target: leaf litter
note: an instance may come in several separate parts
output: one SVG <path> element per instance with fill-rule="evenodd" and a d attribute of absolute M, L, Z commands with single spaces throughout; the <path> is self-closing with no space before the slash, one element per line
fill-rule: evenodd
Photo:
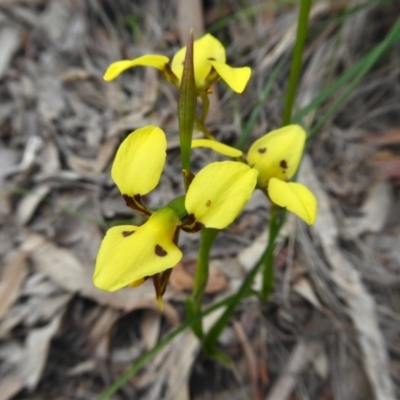
<path fill-rule="evenodd" d="M 193 8 L 205 11 L 187 15 L 189 2 L 177 1 L 168 6 L 162 2 L 28 0 L 2 2 L 0 9 L 0 299 L 0 399 L 68 398 L 79 399 L 94 398 L 165 334 L 184 320 L 183 303 L 192 286 L 197 238 L 182 238 L 186 257 L 174 273 L 161 314 L 148 284 L 111 294 L 95 289 L 91 280 L 96 252 L 108 221 L 133 219 L 115 190 L 108 172 L 117 147 L 127 133 L 148 123 L 162 126 L 167 132 L 169 165 L 158 190 L 147 199 L 155 207 L 181 191 L 175 92 L 159 81 L 157 71 L 140 69 L 122 76 L 116 83 L 106 84 L 100 77 L 109 63 L 122 57 L 132 58 L 148 51 L 170 55 L 179 47 L 187 26 L 210 29 L 228 43 L 228 57 L 238 65 L 251 64 L 254 70 L 250 86 L 242 96 L 232 100 L 220 84 L 213 89 L 210 123 L 218 137 L 232 143 L 239 136 L 271 72 L 282 56 L 289 57 L 293 44 L 297 9 L 283 4 L 254 1 L 246 14 L 242 2 L 233 1 L 223 10 L 217 3 L 193 1 Z M 200 356 L 200 343 L 189 331 L 180 336 L 119 391 L 115 398 L 172 399 L 311 398 L 391 400 L 400 395 L 399 353 L 397 339 L 400 332 L 399 231 L 399 130 L 400 122 L 394 106 L 398 90 L 396 57 L 389 57 L 377 66 L 308 147 L 312 162 L 305 161 L 304 179 L 312 179 L 321 194 L 321 222 L 309 230 L 298 224 L 284 228 L 277 248 L 275 291 L 268 306 L 261 308 L 255 299 L 245 299 L 221 337 L 220 344 L 235 362 L 231 371 Z M 335 4 L 319 0 L 314 5 L 310 20 L 312 34 L 307 45 L 297 104 L 304 107 L 343 71 L 379 42 L 394 20 L 394 3 L 366 8 L 359 0 Z M 206 300 L 209 304 L 234 292 L 256 261 L 266 242 L 267 206 L 261 199 L 253 201 L 230 230 L 221 234 L 211 255 L 213 267 Z M 288 57 L 260 113 L 251 138 L 279 126 L 289 65 Z M 310 128 L 331 104 L 329 100 L 303 120 Z M 357 12 L 340 21 L 341 11 L 361 6 Z M 198 168 L 204 161 L 204 155 L 196 151 L 194 162 Z M 217 312 L 206 318 L 207 327 L 218 316 Z M 330 223 L 321 226 L 328 214 Z"/>

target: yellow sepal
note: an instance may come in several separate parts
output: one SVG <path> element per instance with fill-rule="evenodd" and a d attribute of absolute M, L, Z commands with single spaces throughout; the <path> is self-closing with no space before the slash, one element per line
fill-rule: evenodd
<path fill-rule="evenodd" d="M 123 60 L 112 63 L 107 69 L 103 77 L 104 81 L 111 81 L 118 77 L 121 73 L 130 68 L 137 66 L 148 66 L 153 67 L 159 70 L 164 70 L 165 66 L 169 61 L 168 57 L 160 55 L 150 55 L 144 55 L 135 59 L 131 60 Z"/>
<path fill-rule="evenodd" d="M 132 197 L 136 195 L 143 195 L 148 193 L 156 187 L 159 181 L 165 163 L 167 143 L 165 133 L 159 128 L 155 126 L 146 126 L 133 132 L 123 141 L 118 150 L 111 170 L 111 176 L 122 194 Z"/>
<path fill-rule="evenodd" d="M 191 149 L 195 148 L 202 147 L 208 148 L 223 155 L 234 158 L 238 158 L 242 155 L 242 151 L 215 140 L 203 139 L 194 139 L 193 141 L 192 139 Z"/>
<path fill-rule="evenodd" d="M 189 215 L 193 214 L 196 221 L 208 228 L 224 229 L 228 225 L 233 222 L 251 196 L 255 187 L 257 180 L 257 171 L 242 163 L 231 161 L 210 163 L 198 173 L 193 180 L 188 190 L 185 201 L 185 206 Z"/>
<path fill-rule="evenodd" d="M 139 227 L 128 225 L 113 227 L 108 230 L 101 244 L 97 258 L 93 281 L 97 288 L 108 291 L 115 291 L 125 286 L 138 283 L 146 277 L 162 272 L 175 266 L 182 259 L 182 253 L 173 241 L 180 220 L 172 209 L 166 207 L 154 213 L 145 224 Z"/>
<path fill-rule="evenodd" d="M 231 89 L 237 93 L 242 93 L 244 90 L 250 78 L 251 74 L 251 69 L 248 67 L 233 68 L 226 64 L 216 61 L 210 61 L 211 64 L 221 78 L 221 79 L 225 81 Z"/>
<path fill-rule="evenodd" d="M 250 166 L 259 171 L 258 184 L 259 188 L 266 188 L 270 179 L 274 177 L 286 181 L 290 179 L 295 174 L 300 162 L 304 148 L 306 138 L 306 134 L 303 128 L 298 125 L 289 125 L 271 132 L 263 136 L 254 142 L 248 151 L 247 160 Z"/>
<path fill-rule="evenodd" d="M 226 58 L 224 46 L 211 34 L 207 34 L 202 37 L 194 41 L 193 54 L 194 55 L 193 62 L 196 88 L 200 86 L 202 82 L 206 79 L 210 72 L 212 67 L 210 61 L 217 61 L 221 63 L 225 63 Z M 181 80 L 183 71 L 183 64 L 186 53 L 186 46 L 177 52 L 173 58 L 171 64 L 171 68 L 172 70 L 179 80 Z"/>
<path fill-rule="evenodd" d="M 141 286 L 144 282 L 145 284 L 146 279 L 145 278 L 141 278 L 143 279 L 140 279 L 136 281 L 130 283 L 130 285 L 133 289 L 134 288 Z"/>
<path fill-rule="evenodd" d="M 289 183 L 275 178 L 271 178 L 268 185 L 268 194 L 272 202 L 282 207 L 286 208 L 310 225 L 314 224 L 317 216 L 317 201 L 315 195 L 305 186 L 299 183 L 289 182 Z"/>

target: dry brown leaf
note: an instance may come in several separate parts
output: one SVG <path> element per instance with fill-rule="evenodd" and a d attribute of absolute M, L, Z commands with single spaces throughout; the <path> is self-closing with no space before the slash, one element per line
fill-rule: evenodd
<path fill-rule="evenodd" d="M 376 400 L 395 400 L 393 383 L 390 376 L 387 352 L 383 335 L 378 322 L 375 300 L 368 291 L 361 278 L 360 273 L 350 261 L 344 256 L 337 243 L 339 235 L 337 225 L 331 209 L 329 199 L 316 175 L 311 159 L 305 154 L 300 171 L 300 175 L 303 181 L 317 197 L 319 209 L 318 217 L 313 228 L 315 233 L 318 237 L 326 257 L 332 268 L 332 278 L 339 289 L 341 296 L 347 304 L 349 314 L 357 331 L 361 351 L 365 360 L 364 367 L 370 381 Z"/>
<path fill-rule="evenodd" d="M 10 26 L 4 25 L 0 31 L 0 46 L 1 50 L 0 55 L 0 78 L 2 78 L 5 73 L 8 69 L 14 55 L 18 49 L 21 44 L 21 31 L 14 26 Z"/>
<path fill-rule="evenodd" d="M 110 331 L 115 323 L 120 317 L 120 312 L 110 308 L 102 309 L 99 317 L 96 321 L 91 328 L 89 335 L 91 343 L 97 344 L 100 340 L 109 335 Z"/>
<path fill-rule="evenodd" d="M 327 314 L 327 310 L 323 307 L 321 303 L 317 297 L 308 279 L 303 277 L 304 278 L 299 279 L 293 286 L 293 290 L 299 295 L 305 299 L 317 309 L 323 313 Z"/>
<path fill-rule="evenodd" d="M 396 144 L 400 143 L 400 127 L 395 127 L 384 132 L 376 133 L 371 133 L 364 136 L 365 139 L 370 143 L 381 146 Z"/>
<path fill-rule="evenodd" d="M 25 345 L 25 353 L 22 359 L 22 362 L 20 366 L 18 375 L 22 377 L 24 381 L 24 386 L 30 390 L 34 389 L 40 380 L 47 358 L 47 356 L 51 340 L 57 332 L 59 328 L 63 313 L 60 313 L 52 319 L 50 323 L 43 327 L 34 329 L 29 332 Z"/>
<path fill-rule="evenodd" d="M 21 251 L 15 251 L 17 252 L 10 253 L 2 270 L 0 284 L 0 320 L 5 315 L 18 297 L 21 286 L 25 279 L 27 271 L 26 270 L 26 254 Z"/>
<path fill-rule="evenodd" d="M 104 170 L 110 162 L 116 153 L 116 149 L 120 142 L 120 139 L 117 137 L 112 137 L 107 139 L 99 148 L 97 155 L 95 167 L 95 172 L 100 172 Z"/>
<path fill-rule="evenodd" d="M 174 268 L 170 278 L 170 282 L 173 287 L 179 291 L 187 291 L 192 289 L 194 284 L 194 268 L 195 270 L 194 262 L 189 262 L 189 261 L 185 263 L 188 265 L 188 269 L 185 268 L 184 263 L 179 263 Z M 227 279 L 225 275 L 218 268 L 212 264 L 210 264 L 210 269 L 209 278 L 205 290 L 205 294 L 215 294 L 221 292 L 227 288 L 229 284 Z M 189 269 L 193 270 L 190 272 L 187 270 Z"/>
<path fill-rule="evenodd" d="M 161 322 L 161 318 L 159 313 L 152 310 L 146 310 L 143 314 L 140 322 L 140 326 L 141 336 L 145 344 L 147 350 L 153 348 L 157 342 L 160 332 Z"/>
<path fill-rule="evenodd" d="M 393 201 L 392 188 L 388 181 L 384 180 L 380 180 L 368 188 L 368 194 L 366 199 L 361 208 L 362 215 L 359 217 L 352 217 L 347 219 L 346 221 L 348 228 L 353 235 L 360 235 L 366 232 L 380 232 L 383 228 L 388 218 Z M 400 169 L 399 171 L 399 177 L 400 175 Z"/>
<path fill-rule="evenodd" d="M 297 377 L 308 365 L 318 353 L 321 347 L 320 343 L 316 341 L 310 341 L 300 340 L 294 348 L 288 361 L 278 380 L 275 383 L 268 395 L 267 400 L 283 400 L 290 399 L 291 394 L 296 385 Z"/>
<path fill-rule="evenodd" d="M 251 381 L 252 389 L 253 396 L 255 400 L 261 399 L 261 395 L 260 391 L 258 387 L 258 382 L 259 378 L 257 364 L 257 358 L 254 349 L 247 336 L 245 331 L 242 326 L 237 320 L 233 320 L 233 328 L 240 343 L 241 343 L 243 350 L 247 367 L 247 371 Z"/>
<path fill-rule="evenodd" d="M 387 178 L 394 179 L 400 182 L 400 155 L 399 155 L 392 151 L 387 150 L 383 150 L 374 154 L 373 158 L 373 162 L 384 174 Z"/>
<path fill-rule="evenodd" d="M 186 270 L 182 263 L 178 263 L 174 268 L 171 275 L 169 282 L 176 290 L 181 291 L 191 290 L 193 286 L 194 282 L 194 279 L 192 275 L 187 271 Z"/>
<path fill-rule="evenodd" d="M 11 399 L 18 393 L 22 390 L 23 386 L 23 382 L 21 378 L 15 376 L 11 376 L 6 378 L 0 382 L 0 400 L 7 400 Z"/>
<path fill-rule="evenodd" d="M 25 225 L 29 222 L 38 206 L 51 190 L 50 186 L 46 184 L 41 184 L 34 188 L 31 192 L 24 196 L 18 204 L 16 211 L 16 219 L 21 225 Z"/>
<path fill-rule="evenodd" d="M 158 304 L 155 297 L 151 282 L 147 282 L 143 285 L 135 289 L 127 288 L 112 293 L 99 290 L 93 285 L 92 278 L 94 265 L 85 267 L 71 252 L 64 248 L 59 247 L 44 237 L 35 233 L 26 230 L 22 247 L 29 255 L 33 262 L 35 269 L 43 273 L 64 289 L 73 293 L 79 293 L 83 296 L 96 301 L 100 304 L 109 306 L 127 311 L 144 308 L 148 308 L 159 311 Z M 173 294 L 167 291 L 164 297 L 165 301 L 163 313 L 168 320 L 170 324 L 174 326 L 179 323 L 179 317 L 174 307 L 167 303 L 168 300 Z"/>

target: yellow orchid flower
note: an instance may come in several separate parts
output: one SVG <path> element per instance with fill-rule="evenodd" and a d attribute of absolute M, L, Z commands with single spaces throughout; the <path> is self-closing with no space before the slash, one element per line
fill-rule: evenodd
<path fill-rule="evenodd" d="M 112 178 L 123 196 L 128 206 L 148 214 L 150 214 L 140 202 L 140 196 L 147 194 L 157 186 L 165 163 L 167 144 L 165 133 L 159 128 L 155 126 L 146 126 L 132 132 L 122 143 L 118 149 L 112 166 L 111 173 Z"/>
<path fill-rule="evenodd" d="M 309 225 L 314 224 L 317 213 L 317 200 L 311 191 L 302 184 L 287 182 L 296 172 L 300 163 L 304 149 L 306 138 L 306 133 L 303 128 L 297 125 L 289 125 L 271 132 L 263 136 L 254 142 L 250 148 L 247 155 L 247 161 L 250 166 L 259 172 L 257 185 L 261 189 L 266 189 L 270 199 L 273 203 L 286 208 L 305 221 Z"/>
<path fill-rule="evenodd" d="M 226 55 L 224 47 L 215 37 L 210 34 L 206 34 L 194 42 L 194 58 L 193 62 L 196 87 L 199 89 L 206 90 L 220 77 L 226 82 L 231 89 L 238 93 L 242 93 L 250 79 L 251 71 L 250 67 L 233 68 L 226 64 Z M 112 63 L 108 68 L 102 79 L 110 81 L 118 77 L 121 73 L 130 68 L 138 66 L 148 66 L 153 67 L 163 72 L 167 78 L 172 77 L 171 81 L 177 81 L 180 85 L 183 71 L 183 64 L 186 53 L 186 46 L 177 52 L 173 58 L 170 67 L 168 57 L 152 54 L 142 56 L 132 60 L 123 60 Z"/>
<path fill-rule="evenodd" d="M 231 89 L 238 93 L 242 93 L 246 86 L 251 74 L 251 70 L 249 67 L 233 68 L 226 64 L 226 54 L 223 45 L 215 37 L 210 34 L 206 34 L 194 42 L 193 52 L 194 56 L 193 63 L 196 87 L 209 88 L 211 83 L 208 79 L 213 69 L 220 78 L 226 82 Z M 178 51 L 172 59 L 171 68 L 174 74 L 181 80 L 183 71 L 183 64 L 186 53 L 186 46 Z"/>
<path fill-rule="evenodd" d="M 168 207 L 164 207 L 153 214 L 144 225 L 139 227 L 131 225 L 125 225 L 113 227 L 108 230 L 101 244 L 97 258 L 93 280 L 96 287 L 103 290 L 112 292 L 129 285 L 135 287 L 144 282 L 145 278 L 162 272 L 175 266 L 182 259 L 182 253 L 174 242 L 175 234 L 180 221 L 175 211 Z"/>
<path fill-rule="evenodd" d="M 253 193 L 257 180 L 257 171 L 244 164 L 233 161 L 226 161 L 222 162 L 215 162 L 208 165 L 199 172 L 192 181 L 185 198 L 185 207 L 189 216 L 190 222 L 194 222 L 198 228 L 204 227 L 209 228 L 223 229 L 233 222 Z"/>
<path fill-rule="evenodd" d="M 262 190 L 266 190 L 272 202 L 291 211 L 309 224 L 314 224 L 317 212 L 317 202 L 315 197 L 309 189 L 298 183 L 290 183 L 286 181 L 291 179 L 297 170 L 303 153 L 306 139 L 306 133 L 299 125 L 290 125 L 285 127 L 275 130 L 263 136 L 254 142 L 250 148 L 247 155 L 247 161 L 250 167 L 258 171 L 257 186 Z M 213 140 L 203 139 L 192 140 L 192 148 L 201 147 L 209 148 L 221 154 L 232 157 L 240 157 L 241 151 L 229 146 Z"/>

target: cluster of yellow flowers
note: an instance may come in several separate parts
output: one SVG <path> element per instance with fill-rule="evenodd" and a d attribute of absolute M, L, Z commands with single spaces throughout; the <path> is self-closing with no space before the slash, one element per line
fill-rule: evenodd
<path fill-rule="evenodd" d="M 306 132 L 299 125 L 289 125 L 266 134 L 251 145 L 245 158 L 240 150 L 211 139 L 192 140 L 192 147 L 206 147 L 234 159 L 233 161 L 212 162 L 198 172 L 191 182 L 186 194 L 153 213 L 142 203 L 142 196 L 152 191 L 158 184 L 166 159 L 167 140 L 164 132 L 157 126 L 146 126 L 131 133 L 119 147 L 111 171 L 111 176 L 129 207 L 150 217 L 142 226 L 124 225 L 114 227 L 108 230 L 103 240 L 98 254 L 94 276 L 94 284 L 100 289 L 114 291 L 129 285 L 138 286 L 149 277 L 153 277 L 157 298 L 161 300 L 171 269 L 182 259 L 182 253 L 177 244 L 180 230 L 195 232 L 205 228 L 223 229 L 233 222 L 256 189 L 262 190 L 273 203 L 292 212 L 309 224 L 316 222 L 317 202 L 311 191 L 302 184 L 289 181 L 297 171 L 303 152 L 306 139 Z M 208 34 L 193 43 L 193 64 L 196 89 L 198 93 L 207 93 L 211 85 L 219 78 L 223 79 L 233 91 L 241 93 L 246 86 L 251 74 L 250 67 L 232 68 L 226 64 L 225 49 L 217 39 Z M 133 60 L 118 61 L 109 66 L 104 76 L 105 81 L 113 80 L 126 69 L 137 66 L 150 66 L 159 69 L 170 82 L 179 87 L 182 77 L 186 47 L 176 53 L 170 65 L 167 57 L 159 55 L 146 55 Z"/>

